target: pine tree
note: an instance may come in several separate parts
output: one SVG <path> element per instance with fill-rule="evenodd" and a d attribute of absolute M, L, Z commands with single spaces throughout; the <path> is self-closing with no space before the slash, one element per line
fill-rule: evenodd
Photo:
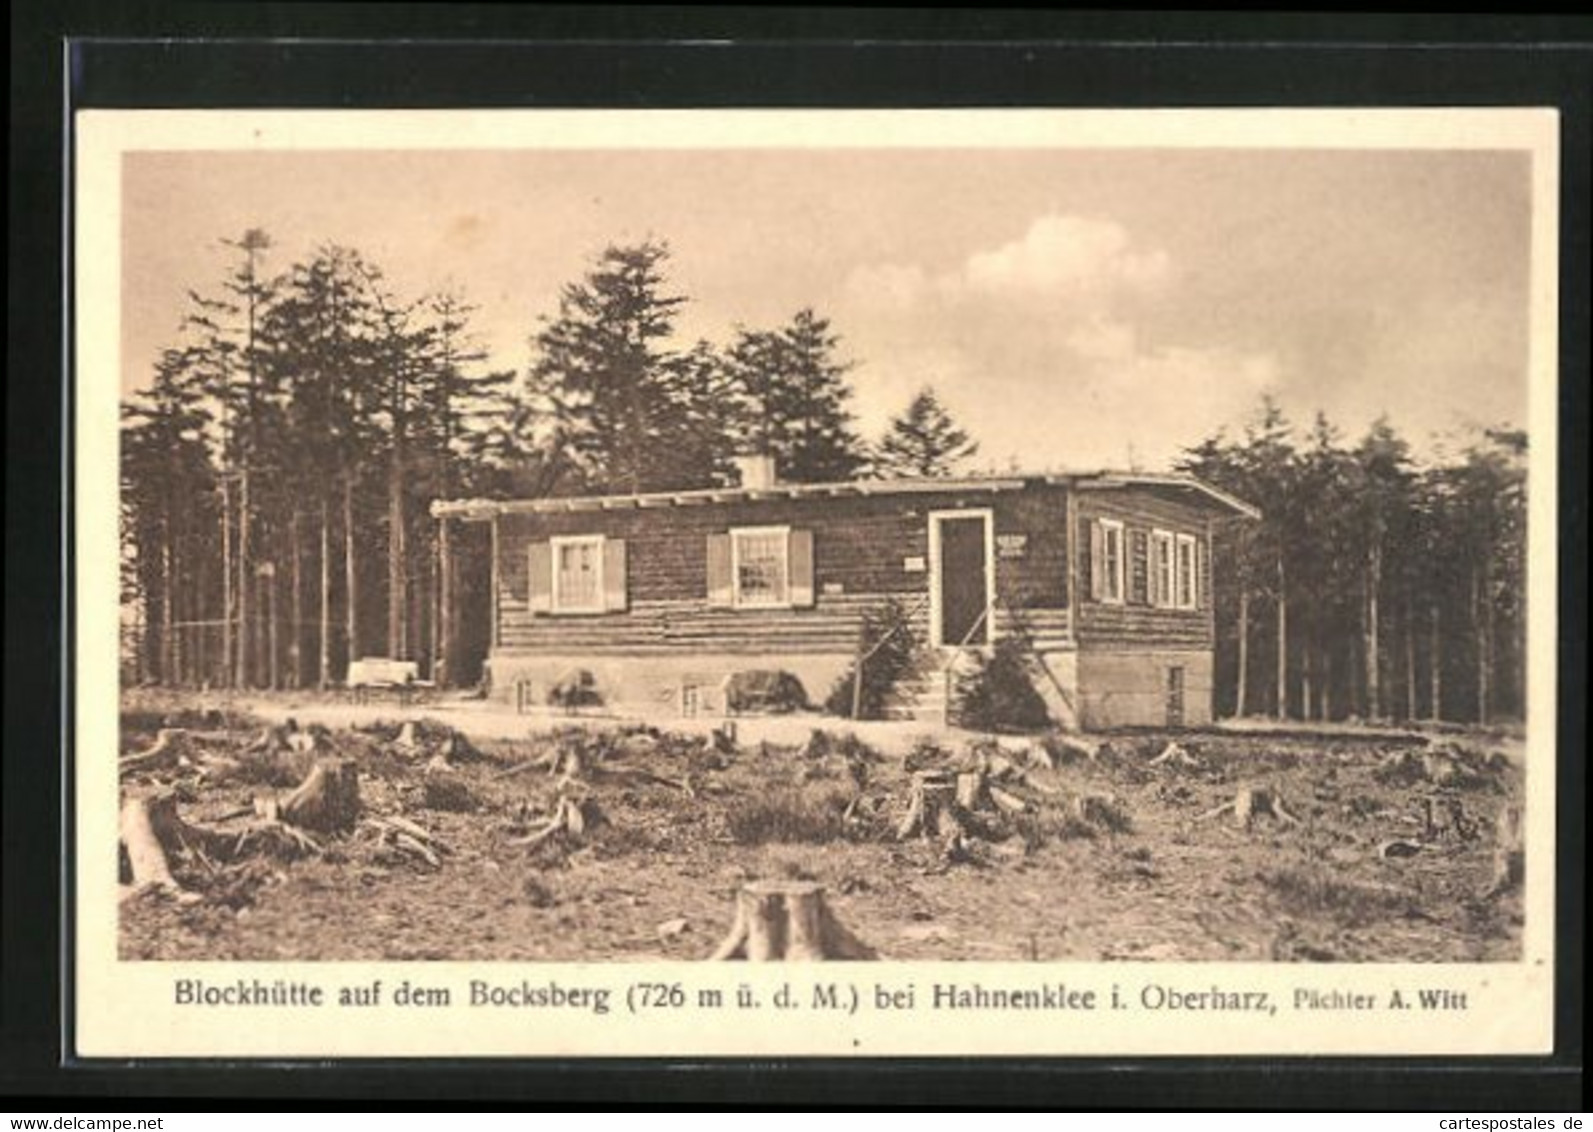
<path fill-rule="evenodd" d="M 1343 447 L 1341 435 L 1324 414 L 1318 413 L 1305 448 L 1300 455 L 1294 512 L 1299 517 L 1292 540 L 1293 572 L 1301 592 L 1310 595 L 1297 620 L 1300 657 L 1301 713 L 1302 718 L 1332 718 L 1336 702 L 1348 707 L 1352 698 L 1338 696 L 1336 685 L 1352 678 L 1355 643 L 1347 628 L 1358 623 L 1360 604 L 1359 583 L 1361 564 L 1356 549 L 1360 527 L 1356 519 L 1356 485 L 1359 477 L 1354 455 Z"/>
<path fill-rule="evenodd" d="M 735 427 L 742 445 L 774 457 L 781 478 L 794 482 L 828 482 L 854 479 L 867 465 L 864 447 L 856 434 L 848 405 L 852 392 L 845 376 L 852 366 L 835 358 L 840 339 L 831 331 L 829 322 L 804 308 L 785 327 L 771 331 L 740 330 L 728 354 L 727 365 L 736 402 Z"/>
<path fill-rule="evenodd" d="M 1373 719 L 1385 717 L 1388 707 L 1385 696 L 1384 635 L 1385 590 L 1388 562 L 1401 552 L 1409 526 L 1411 476 L 1408 444 L 1397 435 L 1385 417 L 1377 419 L 1354 453 L 1357 481 L 1355 485 L 1356 517 L 1362 528 L 1355 543 L 1361 549 L 1361 652 L 1363 668 L 1363 715 Z"/>
<path fill-rule="evenodd" d="M 551 419 L 555 432 L 554 445 L 567 451 L 584 489 L 615 492 L 636 492 L 698 486 L 708 482 L 711 472 L 680 453 L 678 442 L 687 428 L 690 400 L 682 394 L 679 357 L 667 347 L 684 296 L 666 294 L 663 266 L 670 253 L 665 243 L 651 240 L 635 246 L 609 246 L 583 280 L 564 287 L 557 317 L 546 321 L 533 340 L 535 359 L 527 379 L 534 406 Z"/>
<path fill-rule="evenodd" d="M 471 484 L 473 470 L 483 460 L 489 432 L 514 410 L 513 371 L 481 371 L 488 355 L 470 335 L 469 320 L 476 310 L 456 292 L 446 291 L 432 296 L 428 304 L 430 317 L 429 352 L 424 373 L 426 411 L 418 426 L 426 430 L 424 440 L 428 456 L 425 486 L 434 497 L 447 498 Z"/>
<path fill-rule="evenodd" d="M 205 546 L 214 484 L 206 436 L 212 422 L 198 356 L 195 352 L 168 348 L 158 361 L 151 387 L 124 407 L 120 473 L 124 598 L 140 609 L 146 631 L 136 669 L 171 684 L 188 677 L 204 680 L 204 663 L 198 656 L 184 656 L 183 639 L 197 640 L 197 634 L 183 634 L 178 622 L 203 619 Z"/>
<path fill-rule="evenodd" d="M 236 238 L 220 241 L 237 255 L 217 294 L 207 296 L 190 290 L 191 309 L 185 320 L 196 362 L 208 395 L 218 407 L 219 447 L 223 501 L 220 537 L 222 578 L 223 665 L 227 683 L 246 687 L 258 677 L 253 602 L 259 585 L 255 559 L 256 521 L 262 486 L 270 481 L 270 458 L 265 449 L 279 437 L 267 420 L 269 410 L 278 402 L 279 388 L 273 383 L 267 361 L 271 350 L 265 325 L 276 297 L 275 284 L 265 270 L 265 256 L 273 244 L 267 232 L 252 227 Z"/>
<path fill-rule="evenodd" d="M 892 420 L 879 446 L 874 465 L 875 474 L 905 478 L 920 477 L 943 477 L 955 474 L 963 463 L 977 453 L 978 446 L 965 431 L 958 427 L 940 403 L 931 388 L 926 386 L 915 395 L 905 412 Z"/>
<path fill-rule="evenodd" d="M 288 389 L 285 431 L 294 500 L 309 502 L 310 522 L 315 526 L 319 572 L 317 682 L 324 687 L 335 680 L 334 611 L 341 612 L 342 660 L 354 660 L 362 650 L 362 597 L 370 583 L 362 566 L 363 469 L 386 453 L 386 431 L 379 413 L 389 405 L 390 389 L 384 389 L 379 314 L 370 287 L 371 268 L 356 250 L 324 244 L 307 261 L 295 264 L 282 285 L 267 328 L 275 346 L 271 358 Z M 334 566 L 342 566 L 342 610 L 335 610 Z M 340 527 L 341 563 L 334 563 L 334 529 Z"/>

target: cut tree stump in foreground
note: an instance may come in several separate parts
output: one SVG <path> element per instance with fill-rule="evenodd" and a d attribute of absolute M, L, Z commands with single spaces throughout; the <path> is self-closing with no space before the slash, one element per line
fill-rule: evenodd
<path fill-rule="evenodd" d="M 140 771 L 175 763 L 182 756 L 186 730 L 175 728 L 162 728 L 158 732 L 153 744 L 146 751 L 122 756 L 118 765 L 119 773 L 124 774 L 134 771 Z"/>
<path fill-rule="evenodd" d="M 358 776 L 352 763 L 340 757 L 318 760 L 302 783 L 286 797 L 257 798 L 254 806 L 223 816 L 223 821 L 252 812 L 264 819 L 239 830 L 223 830 L 210 825 L 188 824 L 178 815 L 176 795 L 168 791 L 128 796 L 121 807 L 119 834 L 133 882 L 122 891 L 124 897 L 152 889 L 175 893 L 186 899 L 198 899 L 197 894 L 188 893 L 176 880 L 171 871 L 172 853 L 191 850 L 213 869 L 212 859 L 226 861 L 238 858 L 251 840 L 274 836 L 301 852 L 320 852 L 320 846 L 302 829 L 332 834 L 351 830 L 360 816 Z"/>
<path fill-rule="evenodd" d="M 1492 884 L 1485 895 L 1496 896 L 1516 889 L 1523 883 L 1525 864 L 1523 810 L 1519 804 L 1509 803 L 1501 809 L 1495 827 L 1495 843 Z"/>
<path fill-rule="evenodd" d="M 123 894 L 154 888 L 175 893 L 184 891 L 171 874 L 165 845 L 176 840 L 181 823 L 176 811 L 176 798 L 170 792 L 139 797 L 129 797 L 123 805 L 120 817 L 120 838 L 125 847 L 133 884 Z"/>
<path fill-rule="evenodd" d="M 342 758 L 328 758 L 317 761 L 302 783 L 285 798 L 268 800 L 263 816 L 305 829 L 325 833 L 343 832 L 352 829 L 358 820 L 360 811 L 358 776 L 352 763 Z"/>
<path fill-rule="evenodd" d="M 191 851 L 209 866 L 212 857 L 224 853 L 227 838 L 204 826 L 189 825 L 177 812 L 177 796 L 169 790 L 127 797 L 123 802 L 119 822 L 119 840 L 125 852 L 132 882 L 122 887 L 121 899 L 149 891 L 171 893 L 186 902 L 200 900 L 199 895 L 188 891 L 172 875 L 170 864 L 173 853 Z"/>
<path fill-rule="evenodd" d="M 1285 824 L 1294 825 L 1299 823 L 1299 819 L 1287 809 L 1280 794 L 1273 788 L 1259 786 L 1243 785 L 1237 790 L 1234 799 L 1200 815 L 1194 820 L 1203 821 L 1227 813 L 1232 813 L 1235 825 L 1248 831 L 1258 817 L 1266 816 Z"/>
<path fill-rule="evenodd" d="M 913 775 L 909 809 L 896 830 L 897 840 L 904 840 L 918 834 L 928 837 L 948 837 L 960 832 L 961 823 L 952 809 L 959 790 L 956 776 L 944 771 L 921 771 Z"/>
<path fill-rule="evenodd" d="M 873 960 L 879 957 L 877 952 L 842 925 L 825 902 L 823 886 L 811 882 L 791 881 L 755 881 L 743 885 L 737 895 L 735 919 L 729 934 L 712 955 L 710 961 L 734 960 L 769 961 Z"/>
<path fill-rule="evenodd" d="M 569 846 L 577 845 L 584 839 L 588 829 L 604 819 L 602 813 L 590 798 L 574 797 L 561 793 L 558 797 L 553 814 L 536 830 L 524 837 L 513 840 L 508 844 L 535 848 L 552 839 L 557 839 Z"/>

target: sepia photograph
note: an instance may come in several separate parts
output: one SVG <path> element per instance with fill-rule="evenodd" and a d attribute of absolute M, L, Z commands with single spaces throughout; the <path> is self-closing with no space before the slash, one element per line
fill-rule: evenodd
<path fill-rule="evenodd" d="M 177 970 L 168 1004 L 289 1004 L 270 980 L 244 985 L 223 964 L 468 964 L 431 1006 L 608 1009 L 607 992 L 529 976 L 543 965 L 854 961 L 941 965 L 899 1006 L 940 1011 L 1092 1008 L 1120 990 L 1046 981 L 1048 968 L 1136 972 L 1128 1014 L 1334 1014 L 1345 1026 L 1411 1010 L 1466 1026 L 1468 973 L 1551 964 L 1554 736 L 1532 651 L 1553 648 L 1552 584 L 1554 435 L 1553 114 L 1193 115 L 1196 130 L 1162 116 L 989 112 L 741 114 L 468 115 L 409 131 L 418 115 L 355 116 L 336 133 L 272 115 L 137 115 L 146 135 L 101 114 L 109 247 L 90 246 L 113 316 L 98 322 L 95 484 L 114 485 L 94 608 L 115 624 L 115 770 L 80 767 L 79 805 L 101 813 L 85 855 L 112 934 L 99 957 L 117 969 Z M 1379 964 L 1432 972 L 1412 983 L 1346 984 Z M 1013 963 L 1023 984 L 958 974 Z M 1293 982 L 1219 982 L 1257 968 Z"/>

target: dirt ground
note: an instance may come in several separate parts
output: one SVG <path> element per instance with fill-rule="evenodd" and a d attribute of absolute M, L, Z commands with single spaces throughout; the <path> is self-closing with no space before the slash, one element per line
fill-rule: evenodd
<path fill-rule="evenodd" d="M 1486 738 L 1197 732 L 1091 736 L 1089 756 L 1040 737 L 991 743 L 969 735 L 910 736 L 898 724 L 874 730 L 816 717 L 740 722 L 734 742 L 616 721 L 520 720 L 434 707 L 360 709 L 296 702 L 210 708 L 168 693 L 133 692 L 124 701 L 122 755 L 147 750 L 162 726 L 187 729 L 177 762 L 123 774 L 123 796 L 172 793 L 183 821 L 225 836 L 171 854 L 181 894 L 146 890 L 123 900 L 120 948 L 124 959 L 603 961 L 706 958 L 731 926 L 735 890 L 750 878 L 816 879 L 839 919 L 886 958 L 907 960 L 1486 961 L 1520 957 L 1520 889 L 1504 883 L 1496 827 L 1520 797 L 1520 766 Z M 358 774 L 362 820 L 351 832 L 295 840 L 254 837 L 236 852 L 215 850 L 258 822 L 256 798 L 284 795 L 319 756 L 348 758 Z M 917 770 L 984 768 L 1006 805 L 983 800 L 960 821 L 960 836 L 897 836 Z M 1225 806 L 1245 787 L 1279 801 L 1244 824 Z M 315 750 L 249 750 L 257 737 L 289 734 L 288 713 Z M 536 841 L 563 797 L 581 812 L 577 825 Z M 404 719 L 419 721 L 408 746 L 399 734 Z M 417 826 L 429 841 L 398 834 Z"/>

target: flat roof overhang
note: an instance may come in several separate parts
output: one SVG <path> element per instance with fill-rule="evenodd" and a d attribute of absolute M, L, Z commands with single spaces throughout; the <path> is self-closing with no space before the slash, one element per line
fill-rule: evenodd
<path fill-rule="evenodd" d="M 1261 518 L 1259 509 L 1194 477 L 1175 473 L 1091 472 L 979 477 L 863 480 L 826 483 L 777 484 L 752 488 L 730 487 L 616 495 L 553 497 L 530 499 L 478 499 L 433 501 L 430 510 L 433 517 L 483 522 L 502 515 L 619 511 L 797 499 L 1012 492 L 1038 485 L 1072 486 L 1082 490 L 1107 490 L 1139 486 L 1165 492 L 1193 505 L 1251 519 Z"/>

